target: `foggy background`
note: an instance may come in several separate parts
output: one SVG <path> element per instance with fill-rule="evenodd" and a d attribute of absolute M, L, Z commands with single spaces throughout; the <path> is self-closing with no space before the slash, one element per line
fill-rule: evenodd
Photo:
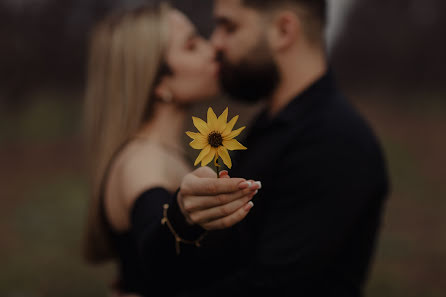
<path fill-rule="evenodd" d="M 0 264 L 0 296 L 10 297 L 71 296 L 106 296 L 107 285 L 114 277 L 114 266 L 89 267 L 80 258 L 80 242 L 85 216 L 87 193 L 81 147 L 81 115 L 85 77 L 86 39 L 89 29 L 94 22 L 113 8 L 143 2 L 118 0 L 0 0 Z M 446 293 L 446 240 L 446 78 L 444 72 L 446 65 L 446 2 L 439 0 L 330 0 L 330 17 L 327 31 L 328 49 L 332 66 L 340 84 L 353 103 L 371 124 L 384 147 L 392 183 L 392 194 L 387 203 L 376 254 L 366 292 L 369 297 L 440 297 Z M 172 2 L 191 17 L 203 35 L 208 36 L 212 29 L 211 0 L 177 0 Z M 252 110 L 225 99 L 208 103 L 194 109 L 195 115 L 204 116 L 207 106 L 214 106 L 218 114 L 227 103 L 233 115 L 240 113 L 241 124 L 249 124 Z"/>

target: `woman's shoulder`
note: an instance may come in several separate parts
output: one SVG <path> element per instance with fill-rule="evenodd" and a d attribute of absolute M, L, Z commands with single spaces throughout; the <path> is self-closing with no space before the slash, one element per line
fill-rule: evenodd
<path fill-rule="evenodd" d="M 155 145 L 138 141 L 133 141 L 128 143 L 120 153 L 115 158 L 111 166 L 105 186 L 104 198 L 107 217 L 114 229 L 121 231 L 126 230 L 129 226 L 129 213 L 138 197 L 148 190 L 155 188 L 163 188 L 170 192 L 174 192 L 178 186 L 176 180 L 171 178 L 166 168 L 166 159 L 165 152 L 160 148 Z"/>
<path fill-rule="evenodd" d="M 131 202 L 143 192 L 151 188 L 158 187 L 162 187 L 170 190 L 174 185 L 166 169 L 166 157 L 164 152 L 157 146 L 150 143 L 131 142 L 122 152 L 117 158 L 115 166 L 113 166 L 111 174 L 113 179 L 111 187 L 117 187 L 117 190 L 127 202 Z"/>

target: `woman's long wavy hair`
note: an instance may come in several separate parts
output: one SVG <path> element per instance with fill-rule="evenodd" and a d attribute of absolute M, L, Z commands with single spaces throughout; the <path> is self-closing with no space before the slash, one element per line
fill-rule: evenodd
<path fill-rule="evenodd" d="M 103 215 L 102 204 L 103 186 L 108 169 L 113 157 L 117 152 L 138 130 L 150 118 L 154 102 L 154 89 L 160 76 L 167 42 L 167 13 L 171 7 L 165 3 L 155 5 L 143 6 L 108 16 L 93 29 L 90 41 L 87 86 L 85 100 L 85 117 L 87 160 L 90 182 L 90 196 L 88 214 L 84 242 L 84 256 L 90 263 L 99 263 L 113 258 L 116 254 L 108 234 L 108 230 Z"/>

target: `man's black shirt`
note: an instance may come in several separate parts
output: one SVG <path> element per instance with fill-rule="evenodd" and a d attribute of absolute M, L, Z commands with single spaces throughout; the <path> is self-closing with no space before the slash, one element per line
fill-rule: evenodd
<path fill-rule="evenodd" d="M 231 278 L 242 287 L 232 288 L 230 280 L 220 292 L 221 296 L 241 296 L 272 295 L 279 296 L 361 296 L 373 256 L 384 202 L 388 191 L 388 179 L 382 150 L 370 127 L 337 88 L 333 76 L 329 72 L 293 100 L 273 118 L 269 117 L 268 109 L 262 112 L 250 129 L 246 139 L 242 143 L 249 149 L 236 154 L 230 176 L 247 178 L 261 181 L 263 187 L 253 200 L 255 205 L 248 217 L 236 227 L 240 237 L 242 259 L 246 257 L 244 268 Z"/>
<path fill-rule="evenodd" d="M 373 256 L 384 202 L 388 192 L 388 180 L 385 161 L 379 143 L 367 123 L 338 90 L 331 72 L 327 73 L 304 92 L 296 97 L 275 118 L 270 118 L 266 109 L 256 120 L 243 144 L 249 149 L 237 155 L 231 175 L 262 181 L 263 187 L 254 198 L 255 207 L 238 228 L 247 253 L 251 253 L 251 260 L 255 265 L 255 278 L 251 279 L 258 284 L 258 294 L 268 292 L 275 294 L 282 289 L 286 297 L 291 292 L 290 296 L 361 296 Z"/>

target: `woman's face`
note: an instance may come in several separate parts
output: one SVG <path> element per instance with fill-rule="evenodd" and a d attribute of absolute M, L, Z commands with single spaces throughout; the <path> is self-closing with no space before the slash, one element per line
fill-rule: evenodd
<path fill-rule="evenodd" d="M 167 75 L 162 82 L 161 85 L 165 87 L 172 93 L 174 100 L 180 103 L 189 103 L 198 101 L 216 95 L 219 90 L 218 83 L 218 65 L 215 59 L 215 52 L 210 43 L 198 35 L 195 28 L 185 15 L 176 10 L 170 10 L 168 17 L 169 35 L 168 48 L 166 54 L 166 61 L 172 71 L 172 75 Z"/>

